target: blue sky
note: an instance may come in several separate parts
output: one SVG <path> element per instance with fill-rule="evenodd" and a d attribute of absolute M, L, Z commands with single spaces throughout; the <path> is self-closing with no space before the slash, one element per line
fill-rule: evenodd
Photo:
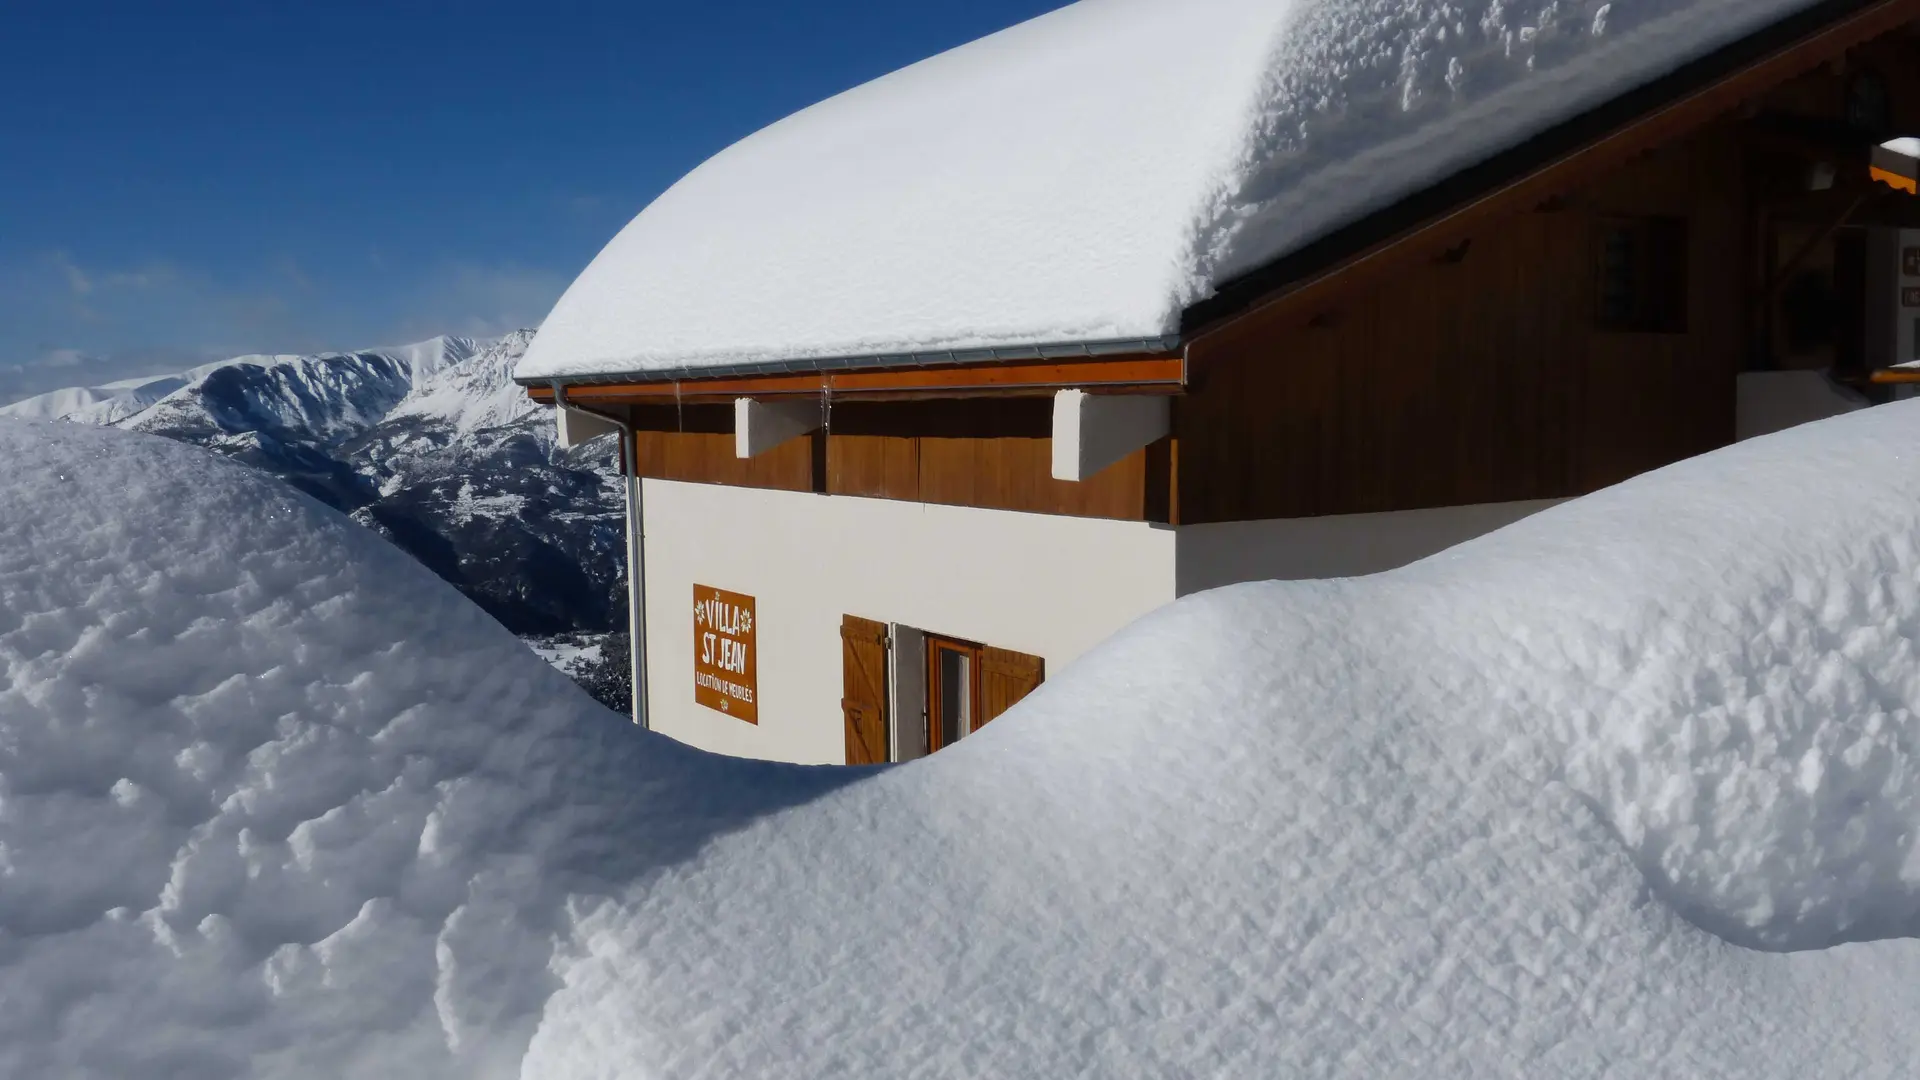
<path fill-rule="evenodd" d="M 363 347 L 451 333 L 488 334 L 538 322 L 575 274 L 632 214 L 699 161 L 768 122 L 882 73 L 1058 6 L 1057 0 L 812 0 L 808 2 L 596 3 L 144 3 L 119 5 L 3 0 L 0 20 L 0 403 L 49 389 L 160 371 L 237 353 Z"/>

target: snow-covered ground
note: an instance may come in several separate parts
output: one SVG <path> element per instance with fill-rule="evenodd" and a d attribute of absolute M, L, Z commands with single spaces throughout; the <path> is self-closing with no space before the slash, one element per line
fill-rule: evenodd
<path fill-rule="evenodd" d="M 1900 403 L 1798 428 L 1653 473 L 1393 573 L 1363 579 L 1242 586 L 1189 598 L 1129 627 L 972 740 L 897 769 L 812 769 L 712 758 L 637 731 L 598 706 L 442 582 L 363 530 L 267 478 L 177 443 L 76 425 L 0 422 L 0 890 L 0 1075 L 702 1077 L 773 1076 L 1134 1076 L 1896 1078 L 1920 1059 L 1920 633 L 1920 404 Z"/>
<path fill-rule="evenodd" d="M 557 669 L 571 676 L 585 667 L 601 662 L 607 635 L 596 633 L 570 633 L 526 638 L 526 643 L 537 655 Z"/>
<path fill-rule="evenodd" d="M 0 1077 L 513 1076 L 552 982 L 553 940 L 567 936 L 569 898 L 614 893 L 689 857 L 712 835 L 839 781 L 816 772 L 722 762 L 638 731 L 602 707 L 451 587 L 379 537 L 268 476 L 174 441 L 68 423 L 0 421 L 0 711 Z"/>
<path fill-rule="evenodd" d="M 1815 5 L 1805 0 L 1084 0 L 869 82 L 770 125 L 709 159 L 646 208 L 597 256 L 556 305 L 517 373 L 527 379 L 832 358 L 1152 339 L 1179 332 L 1182 311 L 1231 280 L 1735 40 Z"/>

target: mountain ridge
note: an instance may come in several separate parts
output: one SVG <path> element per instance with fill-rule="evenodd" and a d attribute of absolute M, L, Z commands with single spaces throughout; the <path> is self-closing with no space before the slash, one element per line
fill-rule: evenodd
<path fill-rule="evenodd" d="M 239 356 L 172 373 L 57 390 L 0 407 L 0 416 L 61 420 L 140 431 L 200 446 L 267 472 L 357 520 L 407 551 L 615 708 L 626 708 L 609 681 L 626 664 L 622 497 L 610 437 L 569 449 L 559 448 L 550 418 L 510 378 L 534 331 L 522 329 L 494 339 L 441 336 L 408 345 L 339 352 Z"/>

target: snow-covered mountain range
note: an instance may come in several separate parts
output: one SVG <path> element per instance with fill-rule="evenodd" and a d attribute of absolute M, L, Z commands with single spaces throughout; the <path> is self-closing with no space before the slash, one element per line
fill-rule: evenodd
<path fill-rule="evenodd" d="M 495 341 L 443 336 L 407 346 L 313 355 L 242 356 L 171 374 L 56 391 L 0 407 L 0 416 L 58 419 L 142 431 L 196 444 L 272 473 L 386 536 L 454 585 L 572 675 L 599 681 L 595 667 L 620 668 L 604 646 L 624 628 L 621 498 L 610 439 L 565 451 L 557 447 L 550 417 L 511 382 L 511 374 L 534 332 L 522 329 Z"/>

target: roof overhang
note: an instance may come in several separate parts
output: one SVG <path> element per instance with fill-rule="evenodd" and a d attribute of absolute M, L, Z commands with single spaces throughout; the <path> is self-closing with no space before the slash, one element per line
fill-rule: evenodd
<path fill-rule="evenodd" d="M 1182 344 L 1179 334 L 1158 337 L 1047 343 L 831 357 L 808 357 L 749 363 L 644 367 L 637 365 L 601 374 L 559 377 L 558 381 L 572 387 L 605 384 L 667 384 L 696 381 L 755 379 L 794 374 L 821 374 L 947 368 L 1039 361 L 1073 361 L 1124 356 L 1177 354 Z M 555 381 L 553 377 L 516 378 L 516 382 L 528 387 L 545 386 Z"/>
<path fill-rule="evenodd" d="M 1920 138 L 1906 138 L 1891 141 L 1873 149 L 1871 160 L 1871 174 L 1873 179 L 1910 194 L 1920 195 Z"/>
<path fill-rule="evenodd" d="M 1066 389 L 1135 394 L 1178 394 L 1186 388 L 1186 360 L 1176 340 L 1152 342 L 1162 348 L 1103 355 L 1088 353 L 996 359 L 959 359 L 943 364 L 930 359 L 918 365 L 772 371 L 760 367 L 741 374 L 718 375 L 701 368 L 693 378 L 676 378 L 674 373 L 647 372 L 647 378 L 621 382 L 601 380 L 587 382 L 568 380 L 522 381 L 535 401 L 554 402 L 561 387 L 569 404 L 689 404 L 725 402 L 744 397 L 773 399 L 793 397 L 880 400 L 1043 395 Z"/>

